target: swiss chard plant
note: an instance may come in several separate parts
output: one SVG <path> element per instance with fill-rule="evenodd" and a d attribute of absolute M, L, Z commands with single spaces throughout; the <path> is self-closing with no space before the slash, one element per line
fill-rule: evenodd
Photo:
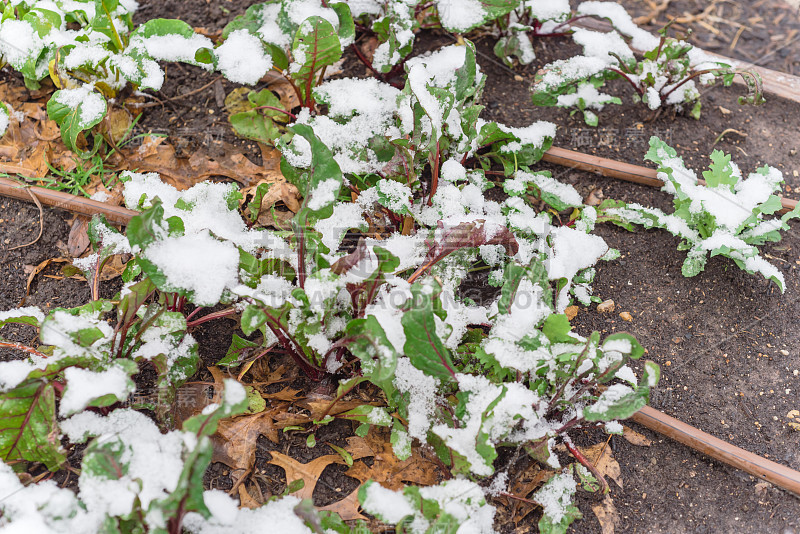
<path fill-rule="evenodd" d="M 700 94 L 696 84 L 707 85 L 719 82 L 728 87 L 738 74 L 747 84 L 748 95 L 740 97 L 740 103 L 760 104 L 764 101 L 760 76 L 756 72 L 737 68 L 708 56 L 685 41 L 667 36 L 668 27 L 663 28 L 657 37 L 636 26 L 622 6 L 615 3 L 590 1 L 580 4 L 577 10 L 579 17 L 594 16 L 608 19 L 615 29 L 608 33 L 576 28 L 572 31 L 572 40 L 584 47 L 584 54 L 553 62 L 543 67 L 537 74 L 532 90 L 534 105 L 573 108 L 572 113 L 581 112 L 586 123 L 595 127 L 599 121 L 596 112 L 609 103 L 620 104 L 620 98 L 598 91 L 609 81 L 619 79 L 626 81 L 634 90 L 634 102 L 644 102 L 652 111 L 670 107 L 686 111 L 694 118 L 699 118 L 701 109 Z M 640 51 L 642 58 L 638 59 L 634 51 Z"/>
<path fill-rule="evenodd" d="M 638 204 L 623 204 L 608 201 L 601 211 L 600 220 L 608 220 L 629 228 L 633 225 L 640 225 L 646 228 L 662 228 L 682 239 L 678 249 L 689 251 L 681 269 L 684 276 L 691 277 L 703 272 L 708 256 L 721 255 L 732 259 L 738 267 L 750 273 L 758 273 L 777 284 L 783 293 L 785 287 L 783 274 L 760 255 L 758 246 L 768 242 L 775 242 L 781 240 L 781 232 L 789 229 L 788 220 L 800 217 L 800 209 L 796 208 L 778 217 L 768 218 L 782 209 L 780 198 L 775 193 L 780 191 L 784 179 L 780 170 L 769 166 L 761 167 L 745 178 L 730 156 L 718 150 L 712 151 L 710 168 L 702 173 L 706 184 L 701 184 L 694 171 L 687 168 L 675 150 L 656 137 L 650 137 L 650 148 L 645 158 L 658 164 L 659 178 L 665 182 L 663 190 L 673 195 L 674 212 L 670 214 Z"/>

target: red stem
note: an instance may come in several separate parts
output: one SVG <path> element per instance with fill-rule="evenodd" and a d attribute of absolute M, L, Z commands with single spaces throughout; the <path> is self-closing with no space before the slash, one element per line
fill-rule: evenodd
<path fill-rule="evenodd" d="M 0 342 L 0 347 L 5 347 L 22 351 L 34 355 L 44 358 L 48 358 L 47 355 L 31 347 L 24 345 L 16 343 L 10 342 Z"/>
<path fill-rule="evenodd" d="M 229 308 L 221 311 L 211 313 L 193 321 L 187 321 L 187 328 L 191 328 L 208 321 L 229 316 L 234 314 L 238 311 L 234 308 Z"/>
<path fill-rule="evenodd" d="M 594 465 L 582 454 L 578 448 L 573 445 L 569 439 L 565 439 L 564 442 L 565 446 L 573 457 L 591 472 L 601 485 L 602 491 L 603 494 L 607 494 L 610 490 L 607 482 L 604 477 Z"/>
<path fill-rule="evenodd" d="M 272 106 L 266 105 L 261 105 L 263 106 L 258 106 L 253 109 L 259 110 L 257 109 L 266 109 L 274 111 L 283 113 L 290 117 L 291 119 L 295 120 L 297 119 L 296 115 L 284 109 Z"/>

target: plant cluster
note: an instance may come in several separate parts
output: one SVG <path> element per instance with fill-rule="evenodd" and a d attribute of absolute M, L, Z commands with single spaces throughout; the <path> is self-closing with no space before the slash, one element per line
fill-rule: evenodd
<path fill-rule="evenodd" d="M 356 433 L 364 436 L 372 426 L 388 429 L 396 456 L 407 459 L 414 443 L 431 447 L 455 478 L 436 486 L 391 491 L 375 483 L 364 484 L 358 495 L 364 510 L 405 532 L 493 531 L 494 510 L 485 496 L 504 492 L 507 474 L 494 471 L 499 446 L 515 446 L 558 472 L 533 496 L 544 510 L 538 527 L 544 532 L 562 532 L 581 514 L 571 501 L 578 483 L 589 490 L 608 489 L 598 471 L 573 447 L 567 432 L 595 426 L 619 434 L 619 422 L 644 406 L 660 375 L 657 365 L 644 361 L 640 378 L 628 364 L 644 355 L 644 348 L 629 334 L 574 333 L 565 312 L 574 301 L 590 305 L 596 262 L 619 256 L 593 230 L 598 221 L 665 227 L 683 237 L 690 252 L 684 274 L 700 272 L 708 250 L 782 282 L 763 262 L 754 246 L 777 237 L 789 218 L 764 222 L 762 215 L 775 213 L 780 173 L 765 167 L 743 182 L 736 166 L 716 151 L 703 189 L 668 146 L 653 139 L 648 157 L 659 163 L 666 190 L 676 195 L 674 215 L 635 205 L 585 206 L 577 190 L 533 168 L 555 137 L 555 125 L 543 121 L 517 128 L 482 119 L 480 99 L 485 81 L 470 40 L 409 59 L 415 29 L 436 25 L 460 33 L 483 25 L 500 38 L 497 54 L 527 62 L 531 35 L 558 34 L 570 11 L 563 2 L 417 2 L 359 3 L 358 14 L 349 4 L 291 0 L 254 5 L 225 28 L 218 46 L 180 21 L 154 20 L 133 28 L 130 1 L 7 2 L 0 28 L 1 55 L 33 85 L 50 74 L 59 88 L 47 106 L 68 145 L 75 148 L 80 133 L 102 120 L 107 100 L 126 85 L 158 88 L 164 76 L 156 60 L 181 61 L 218 70 L 232 80 L 252 85 L 271 69 L 290 86 L 299 105 L 289 110 L 271 90 L 252 91 L 230 122 L 240 135 L 275 145 L 282 154 L 281 171 L 303 199 L 284 231 L 254 227 L 271 184 L 259 185 L 241 217 L 242 195 L 234 185 L 203 182 L 183 192 L 163 183 L 157 174 L 123 173 L 125 204 L 139 211 L 122 234 L 100 217 L 89 225 L 94 254 L 75 262 L 91 285 L 92 302 L 82 307 L 45 312 L 32 307 L 0 313 L 0 324 L 20 323 L 38 328 L 39 347 L 0 338 L 0 347 L 19 351 L 25 358 L 0 362 L 0 459 L 0 479 L 15 497 L 0 500 L 0 526 L 41 525 L 51 530 L 124 532 L 249 531 L 268 522 L 287 532 L 350 531 L 343 521 L 286 495 L 255 510 L 243 510 L 219 491 L 201 491 L 217 421 L 245 412 L 249 393 L 230 380 L 211 406 L 164 435 L 150 419 L 122 404 L 155 369 L 153 400 L 132 407 L 151 409 L 164 430 L 175 426 L 168 407 L 177 390 L 198 368 L 198 351 L 190 329 L 218 317 L 236 317 L 243 336 L 236 335 L 220 365 L 235 368 L 279 352 L 289 356 L 311 381 L 338 380 L 337 398 L 312 429 L 341 417 L 359 423 Z M 618 33 L 602 37 L 616 55 L 574 58 L 548 71 L 571 81 L 548 86 L 552 99 L 594 93 L 615 69 L 637 80 L 651 108 L 660 92 L 694 88 L 693 76 L 733 76 L 720 65 L 700 75 L 687 47 L 662 35 L 656 50 L 638 64 Z M 83 456 L 78 496 L 47 483 L 21 489 L 13 471 L 35 461 L 57 471 L 75 446 L 94 436 Z M 326 72 L 354 41 L 357 27 L 379 36 L 372 67 L 385 78 L 324 80 Z M 99 298 L 99 279 L 105 263 L 117 254 L 129 255 L 122 290 L 112 299 Z M 331 407 L 366 382 L 381 390 L 386 406 L 363 406 L 331 416 Z M 620 24 L 613 4 L 584 2 L 578 13 L 611 16 L 620 31 L 643 41 L 643 34 Z M 562 441 L 578 462 L 562 466 L 553 446 Z M 470 275 L 485 273 L 489 290 L 472 292 Z M 745 207 L 742 214 L 718 206 L 715 197 Z M 9 49 L 7 35 L 29 35 Z M 577 42 L 600 39 L 576 29 Z M 492 201 L 484 192 L 496 186 L 503 190 Z M 405 83 L 387 83 L 403 72 Z M 660 79 L 671 68 L 677 78 Z"/>
<path fill-rule="evenodd" d="M 697 276 L 704 269 L 708 256 L 721 255 L 732 259 L 738 267 L 752 274 L 757 273 L 776 283 L 782 292 L 785 288 L 783 274 L 760 255 L 757 245 L 781 240 L 781 232 L 789 229 L 788 220 L 800 217 L 800 207 L 783 214 L 780 218 L 766 218 L 782 209 L 781 198 L 773 193 L 781 190 L 783 175 L 778 169 L 768 166 L 759 168 L 745 179 L 731 157 L 718 150 L 711 152 L 709 169 L 702 172 L 706 184 L 701 184 L 694 171 L 687 169 L 675 150 L 656 137 L 651 137 L 650 148 L 645 158 L 658 164 L 659 178 L 665 182 L 663 190 L 673 195 L 674 212 L 670 215 L 654 207 L 608 201 L 601 206 L 601 220 L 607 220 L 629 229 L 634 225 L 664 229 L 682 240 L 678 249 L 689 251 L 682 267 L 682 274 L 687 277 Z"/>
<path fill-rule="evenodd" d="M 685 111 L 698 120 L 701 110 L 700 93 L 695 82 L 705 86 L 720 82 L 728 87 L 739 74 L 747 84 L 748 95 L 740 97 L 740 103 L 760 104 L 764 101 L 760 77 L 756 72 L 738 68 L 708 56 L 685 41 L 667 36 L 668 27 L 662 28 L 659 38 L 637 26 L 622 6 L 613 2 L 585 1 L 578 6 L 576 19 L 591 16 L 608 19 L 615 29 L 607 33 L 576 27 L 571 34 L 573 40 L 584 48 L 584 55 L 578 55 L 546 65 L 537 74 L 533 89 L 533 101 L 535 105 L 573 108 L 571 114 L 581 112 L 587 125 L 597 126 L 599 119 L 596 113 L 608 104 L 621 104 L 620 98 L 600 92 L 607 82 L 617 79 L 625 80 L 634 90 L 634 102 L 644 102 L 652 111 L 669 106 Z M 642 51 L 643 58 L 637 59 L 634 49 Z"/>

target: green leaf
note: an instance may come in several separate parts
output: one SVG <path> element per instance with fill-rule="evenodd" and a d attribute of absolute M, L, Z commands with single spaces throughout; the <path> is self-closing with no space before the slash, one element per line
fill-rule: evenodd
<path fill-rule="evenodd" d="M 716 187 L 722 184 L 727 185 L 730 190 L 733 191 L 733 186 L 739 181 L 739 177 L 734 176 L 732 167 L 730 164 L 731 156 L 725 154 L 719 150 L 715 150 L 710 154 L 711 163 L 708 170 L 702 173 L 708 187 Z"/>
<path fill-rule="evenodd" d="M 60 128 L 62 140 L 69 149 L 79 154 L 85 153 L 77 147 L 77 142 L 78 135 L 85 130 L 91 129 L 98 124 L 105 116 L 107 109 L 106 101 L 100 94 L 90 91 L 78 101 L 73 101 L 80 89 L 66 90 L 62 89 L 55 92 L 46 105 L 49 118 L 55 121 Z"/>
<path fill-rule="evenodd" d="M 564 314 L 552 314 L 546 318 L 542 330 L 545 336 L 553 343 L 568 342 L 574 340 L 568 334 L 572 327 L 566 315 Z"/>
<path fill-rule="evenodd" d="M 308 106 L 312 97 L 312 92 L 318 77 L 318 72 L 324 68 L 333 64 L 341 58 L 342 52 L 339 36 L 330 22 L 320 16 L 311 16 L 302 22 L 294 38 L 291 49 L 293 60 L 299 65 L 299 69 L 290 68 L 290 76 L 300 89 L 304 102 Z"/>
<path fill-rule="evenodd" d="M 215 364 L 218 366 L 234 366 L 239 365 L 245 361 L 252 353 L 254 349 L 260 347 L 260 344 L 248 340 L 241 337 L 236 334 L 233 334 L 232 341 L 225 356 Z"/>
<path fill-rule="evenodd" d="M 271 144 L 282 134 L 272 119 L 256 110 L 249 111 L 236 113 L 229 116 L 229 121 L 235 133 L 240 137 L 253 140 L 267 144 Z"/>
<path fill-rule="evenodd" d="M 301 174 L 296 185 L 304 197 L 304 201 L 301 209 L 295 218 L 298 222 L 303 224 L 307 223 L 312 216 L 316 219 L 324 219 L 330 217 L 333 211 L 333 207 L 343 182 L 342 172 L 331 151 L 314 133 L 310 126 L 304 125 L 295 125 L 289 129 L 296 134 L 304 138 L 310 143 L 312 155 L 310 168 Z"/>
<path fill-rule="evenodd" d="M 656 385 L 660 376 L 660 369 L 657 364 L 645 360 L 643 376 L 635 390 L 622 394 L 623 387 L 619 385 L 612 386 L 601 395 L 595 404 L 584 409 L 584 416 L 587 421 L 608 421 L 620 419 L 627 419 L 648 403 L 650 389 Z"/>
<path fill-rule="evenodd" d="M 393 383 L 398 356 L 393 346 L 388 340 L 384 331 L 377 319 L 373 316 L 369 316 L 363 319 L 355 319 L 350 321 L 346 327 L 345 336 L 353 339 L 348 345 L 348 350 L 361 361 L 361 369 L 363 376 L 383 390 L 390 397 L 395 390 Z"/>
<path fill-rule="evenodd" d="M 55 411 L 55 391 L 51 383 L 35 379 L 29 379 L 12 389 L 0 394 L 0 458 L 6 462 L 19 459 L 43 463 L 50 471 L 55 471 L 66 461 L 66 455 L 61 446 Z"/>
<path fill-rule="evenodd" d="M 411 307 L 403 314 L 401 321 L 406 337 L 404 352 L 409 358 L 414 366 L 429 375 L 447 382 L 455 379 L 456 371 L 448 349 L 444 345 L 436 333 L 436 326 L 434 317 L 431 286 L 425 286 L 417 283 L 411 286 L 412 298 L 406 305 Z"/>
<path fill-rule="evenodd" d="M 330 4 L 329 7 L 335 11 L 337 15 L 339 24 L 338 35 L 340 42 L 345 43 L 352 43 L 355 39 L 355 25 L 349 5 L 343 2 Z"/>

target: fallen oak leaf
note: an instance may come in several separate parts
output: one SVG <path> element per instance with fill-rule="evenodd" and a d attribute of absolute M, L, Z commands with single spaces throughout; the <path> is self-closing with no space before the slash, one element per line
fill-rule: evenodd
<path fill-rule="evenodd" d="M 342 520 L 347 521 L 362 519 L 369 519 L 358 511 L 360 507 L 360 503 L 358 499 L 358 491 L 354 490 L 343 499 L 323 507 L 316 508 L 320 511 L 328 511 L 336 513 L 340 516 Z"/>
<path fill-rule="evenodd" d="M 424 457 L 426 450 L 418 447 L 412 449 L 411 456 L 405 460 L 398 459 L 394 452 L 391 444 L 388 440 L 379 438 L 383 433 L 376 432 L 374 428 L 371 428 L 365 443 L 374 453 L 372 466 L 368 466 L 364 461 L 355 463 L 344 474 L 363 482 L 370 480 L 374 480 L 390 490 L 397 490 L 403 488 L 406 483 L 423 486 L 436 485 L 440 480 L 441 470 L 438 463 Z M 348 449 L 353 455 L 354 460 L 359 459 Z"/>

